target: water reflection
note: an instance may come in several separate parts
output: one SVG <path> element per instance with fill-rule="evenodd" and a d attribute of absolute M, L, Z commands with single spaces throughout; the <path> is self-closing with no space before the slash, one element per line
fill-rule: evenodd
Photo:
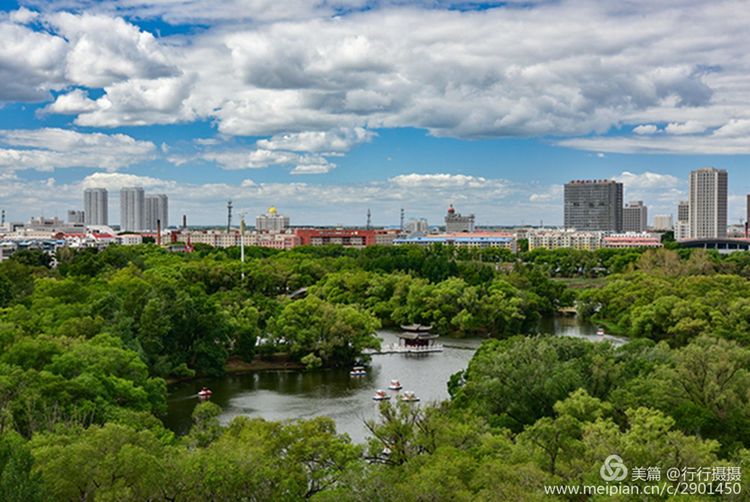
<path fill-rule="evenodd" d="M 589 341 L 596 342 L 606 341 L 611 343 L 615 346 L 620 346 L 628 341 L 624 338 L 607 334 L 601 335 L 597 334 L 599 327 L 593 323 L 582 322 L 575 317 L 550 317 L 543 319 L 540 323 L 540 332 L 554 334 L 558 336 L 562 336 L 585 339 Z"/>
<path fill-rule="evenodd" d="M 348 369 L 309 372 L 295 371 L 267 371 L 186 382 L 171 386 L 166 425 L 179 434 L 185 434 L 190 426 L 192 411 L 199 400 L 194 395 L 204 385 L 213 391 L 212 401 L 222 407 L 221 422 L 226 424 L 235 417 L 242 415 L 274 420 L 328 416 L 336 421 L 339 432 L 348 433 L 355 442 L 362 442 L 367 438 L 363 420 L 377 418 L 378 403 L 371 398 L 377 389 L 386 389 L 391 379 L 400 379 L 404 390 L 413 390 L 423 403 L 448 399 L 447 382 L 452 374 L 465 369 L 474 352 L 482 342 L 481 338 L 444 339 L 445 352 L 414 356 L 395 354 L 374 356 L 366 377 L 351 378 Z M 594 341 L 606 340 L 618 344 L 624 343 L 620 338 L 596 335 L 596 326 L 576 322 L 576 318 L 549 318 L 540 325 L 540 332 L 589 339 Z M 383 331 L 378 334 L 386 344 L 398 341 L 394 333 Z M 388 391 L 394 398 L 398 393 Z"/>

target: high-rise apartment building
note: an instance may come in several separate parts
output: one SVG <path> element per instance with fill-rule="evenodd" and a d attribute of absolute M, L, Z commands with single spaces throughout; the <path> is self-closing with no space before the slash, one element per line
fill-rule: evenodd
<path fill-rule="evenodd" d="M 623 226 L 623 184 L 612 180 L 574 180 L 564 185 L 564 225 L 566 229 L 573 229 L 584 231 L 622 232 Z"/>
<path fill-rule="evenodd" d="M 143 188 L 139 187 L 123 187 L 120 192 L 120 231 L 130 231 L 139 232 L 145 230 L 145 196 Z"/>
<path fill-rule="evenodd" d="M 104 188 L 88 188 L 84 190 L 84 223 L 87 225 L 108 225 L 108 191 Z"/>
<path fill-rule="evenodd" d="M 289 227 L 290 221 L 289 217 L 279 214 L 275 207 L 268 208 L 267 214 L 256 216 L 256 231 L 261 232 L 278 233 L 282 232 Z"/>
<path fill-rule="evenodd" d="M 706 239 L 725 238 L 727 234 L 727 198 L 728 180 L 726 170 L 707 167 L 691 171 L 689 178 L 689 226 L 691 239 Z"/>
<path fill-rule="evenodd" d="M 677 221 L 685 221 L 685 222 L 689 221 L 689 201 L 680 201 L 678 205 L 677 217 Z"/>
<path fill-rule="evenodd" d="M 647 206 L 644 205 L 642 201 L 632 201 L 623 208 L 623 232 L 635 232 L 640 233 L 647 230 L 648 222 L 648 217 Z"/>
<path fill-rule="evenodd" d="M 154 194 L 152 195 L 145 195 L 144 199 L 145 211 L 145 230 L 156 231 L 158 227 L 158 222 L 160 222 L 162 230 L 168 227 L 168 197 L 164 194 Z"/>
<path fill-rule="evenodd" d="M 677 216 L 677 220 L 674 227 L 674 238 L 679 241 L 690 239 L 689 210 L 689 201 L 680 201 L 678 205 Z"/>

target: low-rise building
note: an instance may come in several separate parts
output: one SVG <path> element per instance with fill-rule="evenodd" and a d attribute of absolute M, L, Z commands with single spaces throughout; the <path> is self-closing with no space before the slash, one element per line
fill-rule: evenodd
<path fill-rule="evenodd" d="M 546 249 L 562 249 L 566 248 L 592 251 L 603 248 L 625 248 L 662 247 L 660 235 L 644 232 L 611 233 L 603 232 L 585 232 L 561 230 L 543 230 L 545 231 L 528 232 L 527 237 L 529 244 L 529 250 L 541 248 Z"/>
<path fill-rule="evenodd" d="M 253 232 L 255 233 L 245 234 L 244 239 L 244 244 L 247 246 L 256 246 L 284 250 L 293 248 L 300 245 L 301 241 L 300 237 L 292 233 L 265 233 Z"/>
<path fill-rule="evenodd" d="M 354 247 L 359 248 L 374 245 L 388 245 L 393 244 L 399 233 L 399 230 L 379 229 L 335 228 L 303 228 L 305 229 L 294 229 L 294 234 L 300 237 L 301 245 L 308 245 L 317 246 L 331 244 L 341 245 L 347 247 Z"/>
<path fill-rule="evenodd" d="M 232 231 L 230 232 L 214 230 L 196 230 L 188 231 L 185 230 L 175 233 L 175 238 L 190 245 L 203 244 L 221 248 L 232 247 L 239 245 L 239 231 Z"/>
<path fill-rule="evenodd" d="M 231 232 L 218 232 L 216 235 L 215 242 L 216 242 L 215 246 L 223 248 L 232 247 L 240 245 L 240 233 L 237 231 L 233 231 Z"/>
<path fill-rule="evenodd" d="M 1 262 L 8 258 L 16 251 L 17 247 L 17 243 L 10 241 L 0 241 L 0 262 Z"/>
<path fill-rule="evenodd" d="M 661 237 L 659 234 L 637 233 L 627 233 L 623 234 L 614 234 L 603 237 L 602 242 L 602 247 L 607 248 L 658 248 L 663 246 L 661 242 Z"/>
<path fill-rule="evenodd" d="M 428 221 L 423 218 L 418 219 L 413 219 L 409 220 L 405 226 L 404 231 L 408 234 L 426 234 L 429 232 L 429 228 Z"/>
<path fill-rule="evenodd" d="M 394 240 L 394 244 L 399 245 L 428 245 L 439 244 L 463 247 L 480 248 L 484 248 L 495 247 L 509 249 L 515 253 L 517 250 L 517 240 L 513 234 L 496 232 L 461 232 L 459 233 L 452 233 L 438 234 L 426 236 L 418 236 L 399 238 Z"/>
<path fill-rule="evenodd" d="M 394 229 L 390 230 L 376 230 L 375 237 L 375 245 L 393 245 L 395 240 L 401 236 L 401 231 Z"/>
<path fill-rule="evenodd" d="M 135 245 L 139 245 L 143 243 L 143 235 L 139 234 L 123 234 L 118 236 L 118 241 L 121 245 L 130 246 Z"/>
<path fill-rule="evenodd" d="M 445 217 L 446 234 L 464 232 L 474 232 L 475 228 L 475 216 L 472 214 L 465 216 L 455 211 L 455 209 L 451 203 L 448 209 L 447 214 Z"/>
<path fill-rule="evenodd" d="M 173 233 L 172 242 L 181 241 L 191 246 L 197 244 L 206 244 L 211 246 L 224 248 L 238 246 L 241 244 L 239 231 L 226 232 L 226 231 L 209 230 L 197 231 L 198 230 L 188 231 L 183 230 Z M 277 249 L 290 249 L 301 244 L 301 239 L 293 233 L 287 232 L 278 233 L 258 232 L 246 232 L 244 235 L 244 245 L 266 247 Z"/>
<path fill-rule="evenodd" d="M 527 237 L 530 250 L 541 248 L 544 249 L 554 249 L 569 248 L 583 250 L 595 250 L 600 248 L 603 232 L 593 232 L 566 230 L 544 230 L 542 231 L 532 231 L 527 233 Z"/>

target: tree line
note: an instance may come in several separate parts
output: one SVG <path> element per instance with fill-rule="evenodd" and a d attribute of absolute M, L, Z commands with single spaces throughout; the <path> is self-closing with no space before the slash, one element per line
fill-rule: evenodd
<path fill-rule="evenodd" d="M 632 466 L 683 467 L 750 467 L 750 315 L 746 315 L 750 259 L 743 252 L 728 257 L 701 251 L 534 251 L 513 256 L 502 250 L 466 250 L 443 247 L 303 248 L 283 252 L 251 247 L 243 269 L 236 249 L 218 250 L 200 246 L 190 255 L 172 254 L 151 245 L 78 251 L 62 250 L 56 257 L 57 267 L 42 253 L 20 252 L 0 264 L 0 500 L 550 500 L 543 487 L 553 484 L 598 484 L 601 461 L 615 451 Z M 251 359 L 281 353 L 308 367 L 345 366 L 360 358 L 364 349 L 377 347 L 376 329 L 414 322 L 430 324 L 444 336 L 488 336 L 466 369 L 448 382 L 451 400 L 441 403 L 382 405 L 380 420 L 369 422 L 370 439 L 367 445 L 355 445 L 326 418 L 279 423 L 241 417 L 222 427 L 218 407 L 209 402 L 196 407 L 191 432 L 179 438 L 161 424 L 167 396 L 166 378 L 221 374 L 229 358 Z M 537 334 L 539 318 L 575 303 L 584 315 L 631 339 L 621 347 Z M 595 287 L 573 292 L 559 278 L 603 276 Z M 742 495 L 726 493 L 727 500 L 742 500 Z M 302 299 L 290 294 L 305 287 Z"/>

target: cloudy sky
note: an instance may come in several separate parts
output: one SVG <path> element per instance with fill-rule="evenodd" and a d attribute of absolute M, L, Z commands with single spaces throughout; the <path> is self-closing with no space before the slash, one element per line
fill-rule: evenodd
<path fill-rule="evenodd" d="M 729 170 L 731 222 L 738 222 L 744 213 L 744 194 L 750 191 L 750 9 L 749 1 L 629 0 L 610 2 L 583 0 L 481 2 L 436 0 L 33 0 L 0 1 L 0 205 L 14 222 L 36 215 L 63 215 L 68 208 L 80 208 L 83 187 L 109 187 L 112 224 L 119 220 L 116 190 L 130 184 L 169 194 L 173 224 L 185 212 L 192 224 L 222 223 L 227 199 L 252 216 L 274 204 L 296 224 L 363 224 L 369 207 L 375 224 L 396 225 L 402 206 L 408 217 L 425 217 L 437 224 L 451 202 L 463 213 L 476 213 L 479 224 L 562 223 L 562 183 L 574 178 L 617 178 L 625 183 L 627 199 L 644 199 L 652 214 L 676 212 L 676 202 L 685 196 L 687 173 L 708 164 Z"/>

